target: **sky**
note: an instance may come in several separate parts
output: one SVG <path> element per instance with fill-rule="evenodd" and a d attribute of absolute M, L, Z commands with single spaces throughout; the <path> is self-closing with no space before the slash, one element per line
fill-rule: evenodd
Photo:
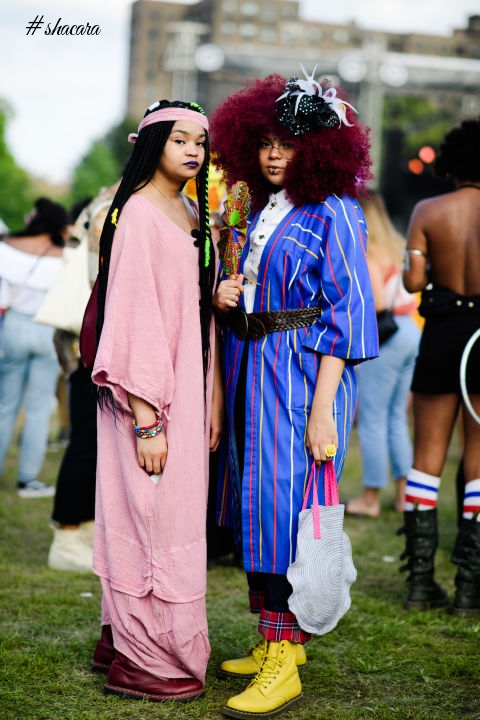
<path fill-rule="evenodd" d="M 74 168 L 91 147 L 92 142 L 100 138 L 125 115 L 130 13 L 132 0 L 0 0 L 0 99 L 7 102 L 13 112 L 7 127 L 7 144 L 17 163 L 26 170 L 53 183 L 68 182 Z M 478 14 L 478 0 L 339 0 L 330 2 L 319 0 L 299 0 L 300 18 L 326 22 L 341 23 L 353 20 L 361 27 L 399 32 L 414 32 L 449 36 L 455 28 L 466 28 L 468 16 Z M 48 24 L 53 28 L 60 17 L 60 24 L 99 26 L 99 34 L 72 36 L 45 35 Z M 43 25 L 27 34 L 27 25 L 43 18 Z"/>

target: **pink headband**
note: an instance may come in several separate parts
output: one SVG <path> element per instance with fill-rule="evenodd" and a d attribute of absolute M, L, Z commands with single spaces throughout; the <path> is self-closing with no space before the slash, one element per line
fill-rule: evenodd
<path fill-rule="evenodd" d="M 170 107 L 153 111 L 143 118 L 138 127 L 138 133 L 131 133 L 128 137 L 128 142 L 135 143 L 139 133 L 144 127 L 158 122 L 167 121 L 187 120 L 195 122 L 202 126 L 207 132 L 209 128 L 208 118 L 202 113 L 185 108 Z"/>

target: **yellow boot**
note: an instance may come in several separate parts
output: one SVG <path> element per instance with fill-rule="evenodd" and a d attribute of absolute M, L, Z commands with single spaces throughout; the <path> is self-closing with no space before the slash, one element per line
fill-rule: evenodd
<path fill-rule="evenodd" d="M 268 642 L 260 670 L 244 692 L 229 699 L 222 709 L 224 715 L 235 718 L 247 718 L 251 717 L 270 718 L 294 706 L 302 696 L 302 689 L 296 661 L 296 645 L 286 640 L 279 642 Z"/>
<path fill-rule="evenodd" d="M 217 672 L 217 677 L 222 678 L 229 678 L 233 677 L 242 678 L 253 678 L 260 670 L 264 658 L 267 641 L 262 637 L 247 653 L 244 657 L 223 661 Z M 296 663 L 298 667 L 306 665 L 307 659 L 304 644 L 296 643 Z"/>

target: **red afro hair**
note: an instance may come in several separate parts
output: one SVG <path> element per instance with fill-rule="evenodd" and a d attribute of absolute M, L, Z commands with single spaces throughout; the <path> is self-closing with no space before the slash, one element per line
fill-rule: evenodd
<path fill-rule="evenodd" d="M 228 185 L 240 180 L 248 184 L 252 198 L 252 209 L 256 211 L 264 207 L 272 188 L 260 172 L 258 158 L 259 141 L 262 136 L 271 134 L 293 142 L 295 153 L 286 170 L 284 188 L 289 199 L 295 206 L 321 202 L 330 194 L 358 197 L 371 177 L 369 130 L 356 120 L 354 112 L 346 105 L 347 120 L 353 125 L 349 126 L 343 124 L 333 128 L 323 128 L 300 135 L 292 135 L 278 120 L 275 103 L 277 99 L 284 91 L 287 80 L 278 74 L 273 74 L 263 79 L 248 81 L 243 88 L 225 99 L 210 116 L 210 138 L 213 163 L 223 172 Z M 337 88 L 337 96 L 346 100 L 344 93 Z"/>

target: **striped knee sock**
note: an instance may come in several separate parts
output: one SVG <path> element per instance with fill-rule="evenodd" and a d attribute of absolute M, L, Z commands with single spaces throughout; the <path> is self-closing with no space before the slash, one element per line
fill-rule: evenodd
<path fill-rule="evenodd" d="M 463 518 L 472 519 L 475 515 L 477 522 L 480 522 L 480 479 L 475 479 L 465 484 L 465 492 L 463 506 Z"/>
<path fill-rule="evenodd" d="M 405 511 L 412 511 L 416 509 L 423 511 L 436 508 L 438 491 L 440 484 L 441 478 L 419 471 L 412 467 L 408 472 L 405 494 Z"/>

